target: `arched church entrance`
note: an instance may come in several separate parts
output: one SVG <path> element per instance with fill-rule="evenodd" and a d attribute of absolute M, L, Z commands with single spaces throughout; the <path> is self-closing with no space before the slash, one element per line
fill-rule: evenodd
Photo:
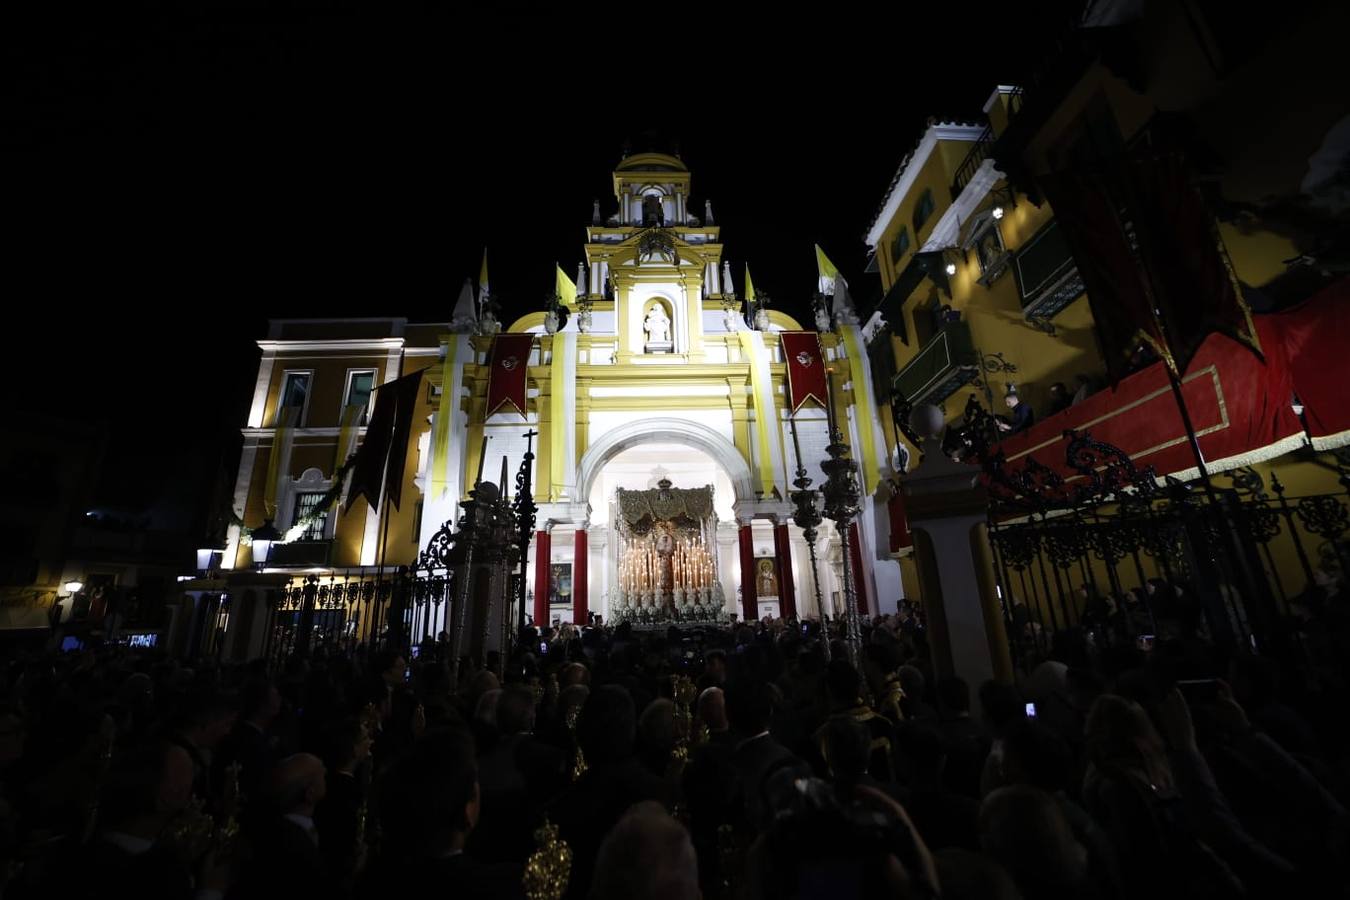
<path fill-rule="evenodd" d="M 732 442 L 718 431 L 701 423 L 673 417 L 652 417 L 630 421 L 597 435 L 578 464 L 576 495 L 589 509 L 584 544 L 576 544 L 578 529 L 558 525 L 551 534 L 548 597 L 551 620 L 568 620 L 577 578 L 585 578 L 589 609 L 607 619 L 707 621 L 734 610 L 739 581 L 736 511 L 738 503 L 754 501 L 751 471 Z"/>

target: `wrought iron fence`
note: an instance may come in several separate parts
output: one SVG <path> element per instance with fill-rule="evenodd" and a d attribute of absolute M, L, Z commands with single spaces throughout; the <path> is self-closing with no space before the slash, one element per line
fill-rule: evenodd
<path fill-rule="evenodd" d="M 487 664 L 493 643 L 501 660 L 515 630 L 526 625 L 524 585 L 529 542 L 535 523 L 530 474 L 533 457 L 531 430 L 516 482 L 517 496 L 512 500 L 504 488 L 508 476 L 505 459 L 498 485 L 478 480 L 461 505 L 459 522 L 445 521 L 411 566 L 388 566 L 343 573 L 297 575 L 286 587 L 272 592 L 266 606 L 263 654 L 274 667 L 292 655 L 304 656 L 321 647 L 349 653 L 359 648 L 393 648 L 410 653 L 429 648 L 439 656 L 452 660 L 473 659 L 481 666 Z"/>
<path fill-rule="evenodd" d="M 1176 638 L 1206 641 L 1229 652 L 1241 650 L 1285 659 L 1312 681 L 1339 676 L 1340 660 L 1319 660 L 1309 650 L 1309 636 L 1326 610 L 1328 587 L 1350 568 L 1350 453 L 1325 454 L 1316 461 L 1338 473 L 1340 491 L 1292 497 L 1276 475 L 1268 483 L 1249 467 L 1212 476 L 1209 484 L 1160 479 L 1151 468 L 1137 468 L 1125 453 L 1082 432 L 1065 432 L 1068 475 L 1031 459 L 1013 471 L 993 444 L 987 442 L 988 416 L 976 405 L 966 410 L 966 426 L 948 443 L 982 464 L 990 497 L 988 521 L 998 594 L 1014 660 L 1026 672 L 1052 654 L 1061 661 Z"/>

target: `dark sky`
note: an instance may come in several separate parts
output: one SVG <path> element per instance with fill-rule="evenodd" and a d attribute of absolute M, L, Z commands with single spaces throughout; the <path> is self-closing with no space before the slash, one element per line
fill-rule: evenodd
<path fill-rule="evenodd" d="M 821 26 L 812 17 L 745 28 L 704 16 L 683 23 L 666 11 L 635 12 L 596 30 L 574 18 L 468 22 L 441 15 L 398 18 L 377 4 L 205 5 L 157 19 L 35 22 L 5 29 L 6 95 L 0 109 L 7 319 L 18 340 L 19 405 L 108 422 L 114 451 L 102 494 L 106 502 L 141 507 L 175 497 L 173 472 L 235 453 L 267 317 L 397 315 L 444 322 L 464 277 L 475 274 L 484 245 L 490 247 L 493 291 L 514 312 L 540 307 L 556 260 L 574 273 L 593 197 L 613 211 L 609 177 L 625 141 L 655 130 L 678 145 L 693 174 L 694 209 L 710 196 L 738 279 L 748 260 L 757 286 L 790 312 L 803 309 L 815 281 L 811 243 L 819 241 L 865 298 L 879 286 L 864 274 L 863 232 L 898 162 L 928 117 L 975 118 L 994 84 L 1018 81 L 1047 54 L 1063 15 L 1015 9 L 926 21 L 906 6 Z"/>

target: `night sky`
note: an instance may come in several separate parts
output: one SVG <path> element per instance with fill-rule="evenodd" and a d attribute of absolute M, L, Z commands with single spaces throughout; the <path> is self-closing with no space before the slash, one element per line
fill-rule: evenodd
<path fill-rule="evenodd" d="M 48 21 L 1 29 L 7 68 L 0 122 L 7 309 L 19 406 L 108 423 L 112 448 L 98 502 L 129 509 L 198 503 L 220 459 L 231 474 L 268 317 L 396 316 L 445 322 L 462 282 L 488 245 L 494 293 L 513 315 L 541 307 L 555 260 L 574 275 L 594 197 L 607 215 L 615 209 L 609 179 L 626 139 L 638 150 L 650 134 L 677 147 L 693 174 L 692 210 L 710 197 L 738 283 L 748 261 L 757 287 L 788 312 L 803 313 L 815 283 L 812 242 L 821 242 L 864 301 L 880 290 L 876 275 L 865 275 L 863 234 L 900 159 L 920 135 L 927 117 L 974 119 L 995 84 L 1019 82 L 1049 54 L 1062 14 L 1016 10 L 926 21 L 904 5 L 831 24 L 805 19 L 750 30 L 703 16 L 683 23 L 662 10 L 586 34 L 576 19 L 522 19 L 484 24 L 433 16 L 400 18 L 352 4 L 207 5 L 155 20 Z"/>

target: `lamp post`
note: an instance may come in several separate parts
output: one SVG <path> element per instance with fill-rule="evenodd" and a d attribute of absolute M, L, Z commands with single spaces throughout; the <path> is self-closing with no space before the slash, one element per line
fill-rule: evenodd
<path fill-rule="evenodd" d="M 260 570 L 264 568 L 274 544 L 280 541 L 283 536 L 275 526 L 271 518 L 267 518 L 261 527 L 252 531 L 251 536 L 254 562 Z"/>
<path fill-rule="evenodd" d="M 793 520 L 803 531 L 803 535 L 807 542 L 816 604 L 822 620 L 823 632 L 822 650 L 826 662 L 830 660 L 831 654 L 828 623 L 829 616 L 825 608 L 819 581 L 816 541 L 818 535 L 817 528 L 823 521 L 816 502 L 818 492 L 811 489 L 812 480 L 802 462 L 799 440 L 794 417 L 788 417 L 797 463 L 794 484 L 798 488 L 789 495 L 794 507 Z"/>
<path fill-rule="evenodd" d="M 833 399 L 832 374 L 827 370 L 827 394 L 831 443 L 825 448 L 830 458 L 821 464 L 828 477 L 822 489 L 824 501 L 823 514 L 834 522 L 840 538 L 843 555 L 843 580 L 845 608 L 842 613 L 845 629 L 845 640 L 850 661 L 861 673 L 861 622 L 857 611 L 856 594 L 852 573 L 851 524 L 859 511 L 860 493 L 856 478 L 858 463 L 847 456 L 850 450 L 839 427 Z"/>
<path fill-rule="evenodd" d="M 209 540 L 196 550 L 196 568 L 204 577 L 217 568 L 219 554 L 223 553 L 226 548 L 225 542 L 217 540 Z"/>

